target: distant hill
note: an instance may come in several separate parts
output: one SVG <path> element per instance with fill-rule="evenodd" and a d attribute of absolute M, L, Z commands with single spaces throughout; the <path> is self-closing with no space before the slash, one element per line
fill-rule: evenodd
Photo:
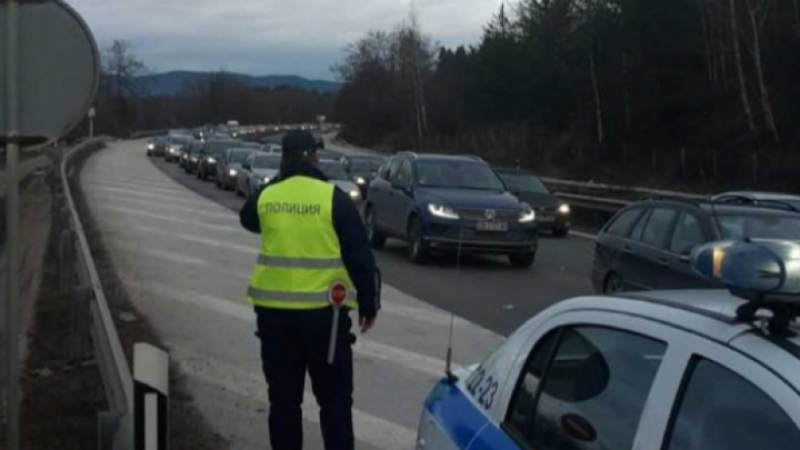
<path fill-rule="evenodd" d="M 328 92 L 334 92 L 339 90 L 340 84 L 335 82 L 323 80 L 310 80 L 296 75 L 276 75 L 254 76 L 236 73 L 226 73 L 226 75 L 237 82 L 253 87 L 277 87 L 282 86 L 293 87 L 311 91 Z M 215 72 L 172 71 L 164 73 L 142 76 L 137 79 L 142 88 L 154 95 L 173 95 L 178 94 L 186 83 L 192 83 L 203 82 L 217 73 Z"/>

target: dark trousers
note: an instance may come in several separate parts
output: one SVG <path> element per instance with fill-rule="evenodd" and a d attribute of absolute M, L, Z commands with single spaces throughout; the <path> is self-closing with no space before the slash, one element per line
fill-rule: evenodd
<path fill-rule="evenodd" d="M 273 450 L 301 450 L 303 442 L 301 405 L 303 398 L 306 370 L 310 375 L 312 390 L 320 407 L 319 415 L 325 450 L 354 450 L 354 439 L 352 419 L 353 366 L 350 336 L 351 321 L 345 309 L 341 310 L 334 364 L 330 365 L 327 361 L 333 313 L 331 308 L 308 311 L 274 310 L 256 307 L 258 332 L 261 342 L 262 366 L 268 385 L 268 395 L 270 404 L 269 421 L 270 441 Z"/>

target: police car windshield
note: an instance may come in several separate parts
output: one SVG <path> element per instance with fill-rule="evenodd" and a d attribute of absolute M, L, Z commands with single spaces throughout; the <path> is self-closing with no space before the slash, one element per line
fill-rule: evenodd
<path fill-rule="evenodd" d="M 718 215 L 722 234 L 724 239 L 742 239 L 746 238 L 763 239 L 800 240 L 800 216 L 795 217 L 772 215 Z"/>
<path fill-rule="evenodd" d="M 508 188 L 513 191 L 525 192 L 529 192 L 549 194 L 550 192 L 538 177 L 533 175 L 521 173 L 512 173 L 500 172 L 499 175 Z"/>
<path fill-rule="evenodd" d="M 241 163 L 251 154 L 256 150 L 248 149 L 236 149 L 231 151 L 229 159 L 231 163 Z"/>
<path fill-rule="evenodd" d="M 318 165 L 318 167 L 329 180 L 345 180 L 348 178 L 346 174 L 339 163 L 335 161 L 327 160 L 322 160 Z"/>
<path fill-rule="evenodd" d="M 418 185 L 424 187 L 451 188 L 477 190 L 500 191 L 506 190 L 498 177 L 489 167 L 482 163 L 461 161 L 423 161 L 416 163 Z"/>
<path fill-rule="evenodd" d="M 253 164 L 253 168 L 258 169 L 280 169 L 281 159 L 277 157 L 269 155 L 260 155 L 255 158 Z"/>

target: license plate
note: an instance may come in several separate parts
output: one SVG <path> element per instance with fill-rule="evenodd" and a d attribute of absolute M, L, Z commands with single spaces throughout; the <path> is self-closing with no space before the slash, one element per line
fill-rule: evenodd
<path fill-rule="evenodd" d="M 550 223 L 555 221 L 555 217 L 551 216 L 541 216 L 537 217 L 538 221 L 544 223 Z"/>
<path fill-rule="evenodd" d="M 508 231 L 508 222 L 488 222 L 484 221 L 477 223 L 476 228 L 479 231 L 486 231 L 503 232 Z"/>

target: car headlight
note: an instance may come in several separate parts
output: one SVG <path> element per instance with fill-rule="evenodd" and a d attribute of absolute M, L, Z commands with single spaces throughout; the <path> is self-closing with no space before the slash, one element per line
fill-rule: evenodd
<path fill-rule="evenodd" d="M 429 204 L 428 207 L 429 212 L 434 216 L 441 218 L 452 219 L 460 219 L 459 215 L 451 208 L 440 205 L 433 204 Z"/>
<path fill-rule="evenodd" d="M 211 157 L 208 157 L 207 160 L 208 163 L 213 164 L 217 162 L 215 158 Z"/>
<path fill-rule="evenodd" d="M 263 179 L 263 183 L 266 184 L 270 182 L 270 178 L 268 177 L 264 177 Z"/>
<path fill-rule="evenodd" d="M 534 221 L 535 219 L 535 211 L 532 209 L 526 209 L 521 212 L 519 220 L 520 223 L 529 223 Z"/>
<path fill-rule="evenodd" d="M 237 176 L 238 172 L 234 169 L 230 169 L 229 171 L 229 175 L 230 177 L 234 177 Z"/>
<path fill-rule="evenodd" d="M 349 193 L 350 198 L 355 201 L 360 199 L 361 196 L 360 191 L 356 190 L 351 190 Z"/>
<path fill-rule="evenodd" d="M 148 143 L 148 149 L 150 150 L 154 150 L 155 147 L 154 144 L 150 143 L 149 145 Z"/>
<path fill-rule="evenodd" d="M 360 176 L 355 178 L 355 182 L 359 185 L 363 185 L 366 184 L 366 180 L 362 177 L 361 178 Z"/>
<path fill-rule="evenodd" d="M 561 204 L 558 209 L 558 212 L 562 214 L 569 214 L 571 211 L 570 206 L 567 204 Z"/>

